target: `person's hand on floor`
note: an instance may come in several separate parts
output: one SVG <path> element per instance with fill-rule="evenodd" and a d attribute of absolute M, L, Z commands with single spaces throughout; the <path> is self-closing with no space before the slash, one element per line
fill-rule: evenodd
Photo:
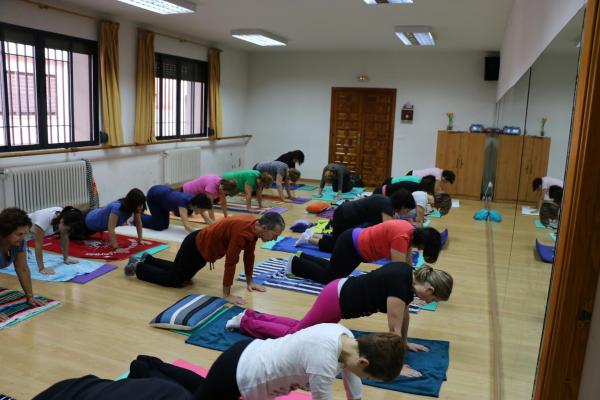
<path fill-rule="evenodd" d="M 235 305 L 241 305 L 245 304 L 246 301 L 241 297 L 233 295 L 230 294 L 230 295 L 224 297 L 225 300 Z"/>
<path fill-rule="evenodd" d="M 252 283 L 248 285 L 247 286 L 247 290 L 251 292 L 254 291 L 262 292 L 266 292 L 266 287 L 258 284 Z"/>
<path fill-rule="evenodd" d="M 418 352 L 429 352 L 429 348 L 426 347 L 426 346 L 414 343 L 409 343 L 407 344 L 407 348 L 409 351 Z"/>
<path fill-rule="evenodd" d="M 121 254 L 124 253 L 128 253 L 129 251 L 128 249 L 124 248 L 117 248 L 112 250 L 114 251 L 113 252 Z"/>
<path fill-rule="evenodd" d="M 5 314 L 1 313 L 0 314 L 0 322 L 4 322 L 4 321 L 8 320 L 8 318 Z"/>
<path fill-rule="evenodd" d="M 64 260 L 64 264 L 70 264 L 68 265 L 75 264 L 79 263 L 79 260 L 71 258 L 68 258 Z"/>
<path fill-rule="evenodd" d="M 54 274 L 54 270 L 51 268 L 43 268 L 38 272 L 44 275 L 52 275 Z"/>
<path fill-rule="evenodd" d="M 419 378 L 423 375 L 418 371 L 413 369 L 407 364 L 404 364 L 401 371 L 400 376 L 408 377 L 413 378 Z"/>
<path fill-rule="evenodd" d="M 28 304 L 35 307 L 38 306 L 43 306 L 45 303 L 45 301 L 31 297 L 28 296 L 27 301 Z"/>
<path fill-rule="evenodd" d="M 138 245 L 151 245 L 151 242 L 150 241 L 142 240 L 141 241 L 139 240 L 137 241 Z"/>

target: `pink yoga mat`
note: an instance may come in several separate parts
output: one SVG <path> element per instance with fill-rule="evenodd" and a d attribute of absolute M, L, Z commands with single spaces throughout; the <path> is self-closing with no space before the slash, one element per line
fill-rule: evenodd
<path fill-rule="evenodd" d="M 172 364 L 181 368 L 185 368 L 202 376 L 205 377 L 207 373 L 207 370 L 198 366 L 187 361 L 182 359 L 179 359 L 172 362 Z M 295 400 L 307 400 L 313 398 L 309 395 L 298 392 L 293 392 L 285 396 L 276 397 L 278 399 Z"/>

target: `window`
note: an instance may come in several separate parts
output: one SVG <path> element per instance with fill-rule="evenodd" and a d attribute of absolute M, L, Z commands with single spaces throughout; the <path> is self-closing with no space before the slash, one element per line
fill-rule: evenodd
<path fill-rule="evenodd" d="M 171 139 L 181 137 L 198 137 L 207 136 L 207 95 L 208 67 L 206 62 L 156 53 L 155 91 L 155 131 L 157 139 Z"/>
<path fill-rule="evenodd" d="M 0 151 L 28 150 L 93 145 L 98 144 L 97 43 L 92 41 L 4 24 L 0 24 Z"/>

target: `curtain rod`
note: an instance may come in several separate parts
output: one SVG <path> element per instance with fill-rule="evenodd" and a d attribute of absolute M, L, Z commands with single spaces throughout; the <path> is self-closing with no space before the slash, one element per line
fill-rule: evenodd
<path fill-rule="evenodd" d="M 22 2 L 37 6 L 38 8 L 46 10 L 52 10 L 69 14 L 89 19 L 98 21 L 102 20 L 102 18 L 80 13 L 74 11 L 33 0 L 20 0 Z M 204 47 L 210 47 L 211 45 L 207 42 L 201 41 L 197 41 L 159 32 L 151 31 L 157 35 L 158 35 L 180 41 L 181 42 L 186 42 Z M 147 29 L 142 27 L 138 27 L 142 29 Z"/>

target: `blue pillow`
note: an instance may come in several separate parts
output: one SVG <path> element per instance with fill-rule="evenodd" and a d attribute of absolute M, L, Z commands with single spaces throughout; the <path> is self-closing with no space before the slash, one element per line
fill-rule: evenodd
<path fill-rule="evenodd" d="M 292 224 L 290 228 L 293 232 L 301 233 L 305 231 L 309 228 L 315 225 L 315 224 L 309 221 L 301 219 L 299 219 Z"/>
<path fill-rule="evenodd" d="M 183 298 L 157 315 L 149 324 L 154 327 L 168 329 L 191 330 L 198 326 L 208 319 L 217 312 L 222 309 L 227 302 L 223 298 L 199 294 L 192 294 Z"/>
<path fill-rule="evenodd" d="M 489 217 L 492 222 L 501 222 L 502 220 L 501 214 L 498 211 L 494 210 L 490 210 L 489 213 Z"/>
<path fill-rule="evenodd" d="M 474 219 L 481 221 L 486 221 L 489 215 L 489 211 L 484 209 L 481 209 L 474 214 Z"/>

